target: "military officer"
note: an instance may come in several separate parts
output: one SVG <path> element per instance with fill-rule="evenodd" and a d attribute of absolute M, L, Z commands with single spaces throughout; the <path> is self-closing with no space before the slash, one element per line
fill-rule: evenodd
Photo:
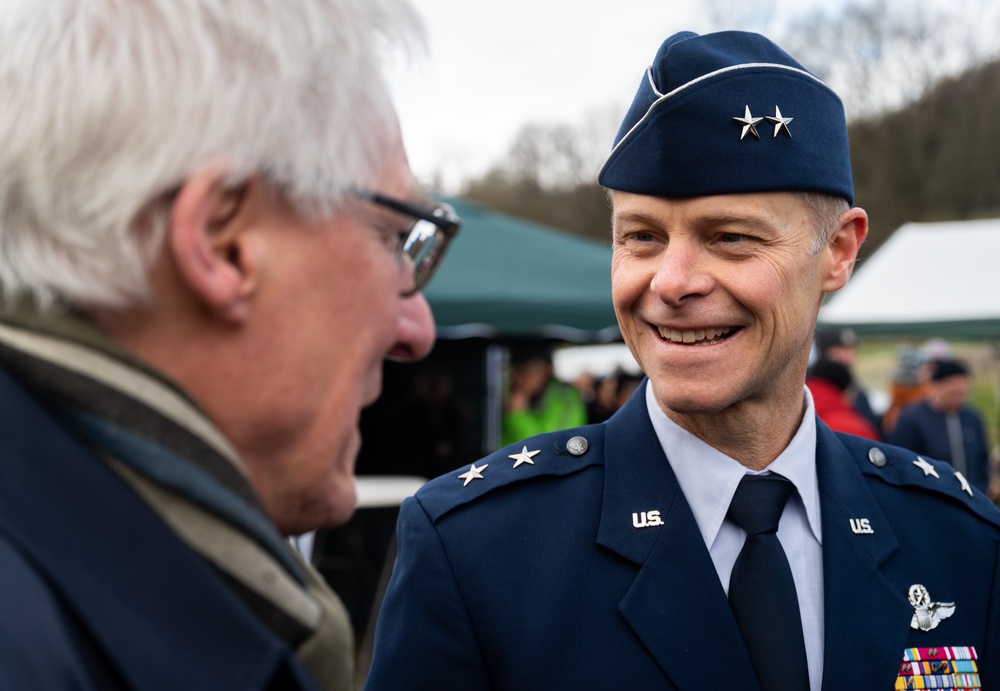
<path fill-rule="evenodd" d="M 754 33 L 728 32 L 701 36 L 684 31 L 665 40 L 646 72 L 598 179 L 613 200 L 613 300 L 624 338 L 648 377 L 630 401 L 606 423 L 528 438 L 428 484 L 400 509 L 397 561 L 380 616 L 368 689 L 893 689 L 964 684 L 966 688 L 1000 688 L 1000 512 L 950 466 L 896 447 L 830 431 L 817 417 L 804 382 L 813 330 L 823 295 L 846 284 L 867 231 L 867 214 L 855 207 L 844 110 L 835 92 L 772 42 Z"/>

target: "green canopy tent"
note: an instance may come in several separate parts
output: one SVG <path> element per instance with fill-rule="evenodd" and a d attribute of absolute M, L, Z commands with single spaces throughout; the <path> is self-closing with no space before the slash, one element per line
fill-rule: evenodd
<path fill-rule="evenodd" d="M 509 347 L 529 342 L 592 344 L 621 340 L 620 332 L 612 304 L 610 275 L 612 252 L 610 241 L 603 243 L 499 213 L 461 199 L 447 198 L 462 220 L 462 228 L 434 278 L 424 291 L 437 323 L 438 341 L 429 357 L 419 364 L 386 362 L 383 397 L 363 416 L 365 443 L 359 463 L 359 471 L 386 474 L 410 472 L 430 477 L 495 449 L 499 443 Z M 436 412 L 452 422 L 442 426 L 439 437 L 460 427 L 462 432 L 446 442 L 427 440 L 427 447 L 450 449 L 446 457 L 424 463 L 413 459 L 435 455 L 421 448 L 413 436 L 426 433 L 428 426 L 413 422 L 446 399 L 460 402 L 460 414 Z M 413 435 L 382 433 L 386 429 L 399 429 L 402 424 L 417 425 Z"/>
<path fill-rule="evenodd" d="M 476 439 L 475 454 L 490 451 L 498 445 L 507 351 L 512 343 L 536 342 L 594 344 L 621 339 L 612 303 L 610 272 L 612 253 L 610 242 L 602 243 L 490 210 L 464 199 L 447 198 L 462 220 L 462 228 L 442 265 L 424 293 L 434 313 L 439 341 L 425 364 L 391 369 L 389 375 L 410 376 L 435 368 L 455 378 L 459 396 L 478 409 L 466 438 Z"/>
<path fill-rule="evenodd" d="M 424 293 L 433 309 L 440 339 L 485 338 L 498 340 L 548 338 L 581 343 L 605 342 L 619 338 L 620 334 L 612 305 L 610 275 L 611 253 L 610 242 L 602 243 L 571 235 L 565 232 L 491 211 L 470 202 L 457 199 L 447 199 L 462 219 L 462 228 L 439 271 Z"/>
<path fill-rule="evenodd" d="M 596 344 L 621 339 L 612 303 L 610 274 L 612 251 L 609 242 L 601 243 L 495 212 L 461 199 L 442 199 L 451 204 L 462 219 L 462 227 L 438 272 L 424 292 L 437 322 L 438 340 L 431 354 L 421 363 L 385 362 L 383 395 L 362 414 L 362 446 L 357 465 L 358 478 L 367 483 L 425 478 L 450 471 L 494 449 L 499 444 L 507 349 L 514 342 L 539 341 Z M 387 507 L 365 507 L 347 525 L 317 534 L 314 561 L 347 605 L 359 639 L 370 643 L 369 619 L 380 588 L 379 577 L 395 521 L 395 503 Z M 366 667 L 365 644 L 358 665 Z"/>

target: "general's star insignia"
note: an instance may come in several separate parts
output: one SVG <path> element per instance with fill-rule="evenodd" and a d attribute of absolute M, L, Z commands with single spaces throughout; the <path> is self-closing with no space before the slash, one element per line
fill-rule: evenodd
<path fill-rule="evenodd" d="M 781 113 L 779 107 L 775 105 L 775 115 L 765 117 L 768 121 L 774 124 L 774 130 L 773 137 L 777 137 L 778 133 L 782 130 L 791 138 L 791 134 L 788 125 L 795 118 L 784 118 Z"/>
<path fill-rule="evenodd" d="M 478 468 L 475 463 L 472 463 L 469 471 L 459 475 L 459 479 L 464 479 L 464 483 L 463 486 L 467 486 L 473 479 L 483 479 L 482 471 L 488 467 L 488 463 Z"/>
<path fill-rule="evenodd" d="M 737 117 L 732 118 L 736 121 L 743 124 L 740 140 L 742 141 L 749 131 L 755 138 L 760 139 L 760 137 L 755 126 L 764 118 L 760 117 L 754 118 L 751 114 L 748 104 L 745 108 L 745 114 L 743 118 Z"/>
<path fill-rule="evenodd" d="M 958 471 L 955 471 L 954 474 L 960 483 L 962 490 L 968 493 L 970 497 L 973 496 L 973 493 L 970 485 L 968 481 L 962 473 Z"/>
<path fill-rule="evenodd" d="M 508 457 L 516 461 L 513 467 L 516 468 L 522 464 L 526 463 L 534 465 L 532 457 L 541 452 L 537 450 L 529 452 L 525 445 L 520 453 L 509 455 Z"/>
<path fill-rule="evenodd" d="M 911 628 L 925 631 L 929 631 L 937 627 L 941 620 L 948 618 L 956 611 L 955 603 L 937 603 L 931 602 L 928 590 L 924 585 L 914 584 L 908 589 L 908 600 L 915 610 L 911 623 Z"/>
<path fill-rule="evenodd" d="M 925 477 L 932 474 L 935 478 L 940 478 L 934 466 L 924 459 L 918 456 L 918 459 L 912 463 L 919 467 L 924 473 Z"/>

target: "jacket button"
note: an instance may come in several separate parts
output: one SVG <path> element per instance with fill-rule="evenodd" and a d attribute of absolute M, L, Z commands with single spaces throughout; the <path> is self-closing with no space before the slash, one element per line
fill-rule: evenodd
<path fill-rule="evenodd" d="M 874 447 L 869 450 L 868 455 L 869 460 L 875 467 L 881 468 L 885 466 L 887 461 L 885 453 L 880 448 Z"/>
<path fill-rule="evenodd" d="M 583 436 L 574 436 L 568 440 L 566 447 L 569 453 L 575 456 L 583 455 L 588 450 L 588 442 Z"/>

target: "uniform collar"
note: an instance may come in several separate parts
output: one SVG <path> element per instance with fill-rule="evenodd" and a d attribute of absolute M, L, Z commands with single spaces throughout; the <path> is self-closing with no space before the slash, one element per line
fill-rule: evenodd
<path fill-rule="evenodd" d="M 739 482 L 749 471 L 736 460 L 721 452 L 679 426 L 665 414 L 656 401 L 651 386 L 647 386 L 645 397 L 646 406 L 653 428 L 684 495 L 687 499 L 706 545 L 710 550 L 717 537 Z M 822 531 L 816 465 L 816 427 L 814 403 L 808 389 L 804 388 L 806 407 L 799 428 L 787 447 L 762 473 L 771 472 L 781 474 L 793 483 L 803 504 L 810 529 L 817 541 L 822 545 Z"/>

